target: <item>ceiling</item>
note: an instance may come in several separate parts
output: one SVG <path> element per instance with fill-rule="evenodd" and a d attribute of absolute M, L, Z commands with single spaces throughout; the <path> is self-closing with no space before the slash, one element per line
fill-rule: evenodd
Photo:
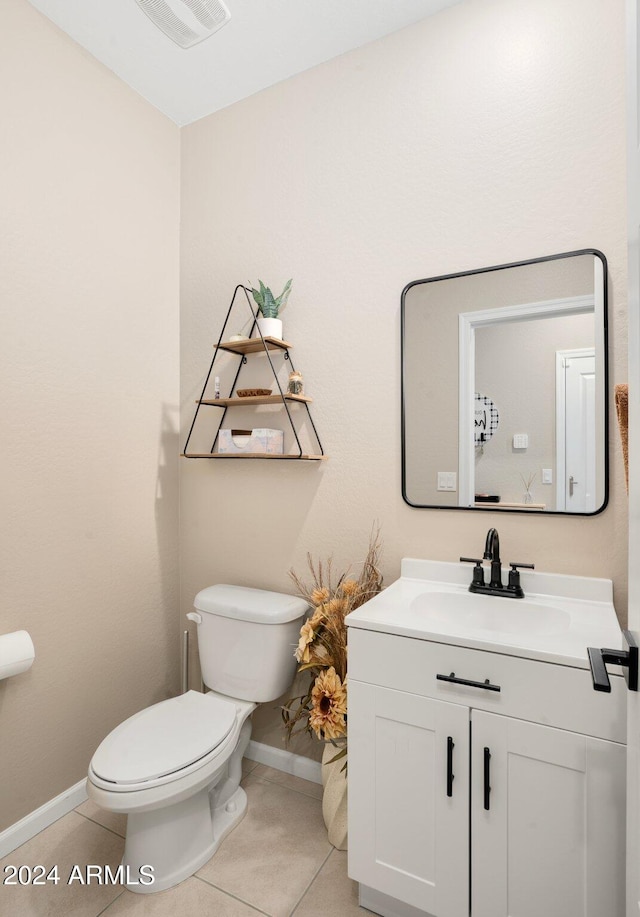
<path fill-rule="evenodd" d="M 155 26 L 134 0 L 29 0 L 33 5 L 125 82 L 179 125 L 185 125 L 311 67 L 405 27 L 456 3 L 460 0 L 226 0 L 232 20 L 207 39 L 187 50 L 179 48 Z"/>

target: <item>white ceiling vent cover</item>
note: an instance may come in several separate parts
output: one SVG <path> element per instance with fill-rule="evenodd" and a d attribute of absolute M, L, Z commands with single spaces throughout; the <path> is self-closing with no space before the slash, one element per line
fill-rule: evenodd
<path fill-rule="evenodd" d="M 231 19 L 228 7 L 220 0 L 136 0 L 137 3 L 161 31 L 182 48 L 189 48 L 207 38 L 227 23 Z"/>

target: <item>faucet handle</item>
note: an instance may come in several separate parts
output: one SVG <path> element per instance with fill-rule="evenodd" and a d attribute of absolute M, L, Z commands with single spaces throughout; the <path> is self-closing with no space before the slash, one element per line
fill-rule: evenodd
<path fill-rule="evenodd" d="M 519 568 L 534 569 L 534 564 L 526 563 L 509 563 L 510 569 L 508 577 L 508 584 L 507 589 L 518 598 L 524 597 L 524 592 L 520 583 L 520 579 Z"/>
<path fill-rule="evenodd" d="M 460 562 L 472 563 L 474 564 L 472 584 L 479 585 L 485 585 L 483 565 L 482 559 L 465 557 L 460 557 Z"/>

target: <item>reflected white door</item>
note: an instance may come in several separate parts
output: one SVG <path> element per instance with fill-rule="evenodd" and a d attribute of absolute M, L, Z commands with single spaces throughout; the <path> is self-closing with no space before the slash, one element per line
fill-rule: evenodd
<path fill-rule="evenodd" d="M 557 423 L 556 438 L 558 492 L 556 509 L 574 513 L 590 513 L 596 510 L 596 437 L 595 420 L 596 416 L 595 355 L 593 350 L 558 352 L 557 357 Z"/>

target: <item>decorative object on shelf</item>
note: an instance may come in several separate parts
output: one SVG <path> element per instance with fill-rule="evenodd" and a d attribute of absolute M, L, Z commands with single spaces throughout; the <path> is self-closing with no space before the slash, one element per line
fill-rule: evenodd
<path fill-rule="evenodd" d="M 499 414 L 497 408 L 491 398 L 480 394 L 476 392 L 475 397 L 474 420 L 474 439 L 476 447 L 482 448 L 492 437 L 498 427 L 499 421 Z"/>
<path fill-rule="evenodd" d="M 282 321 L 278 317 L 280 311 L 286 306 L 291 289 L 292 279 L 289 279 L 280 295 L 275 297 L 270 288 L 265 286 L 259 279 L 259 289 L 252 288 L 251 292 L 260 312 L 262 317 L 257 319 L 257 324 L 259 331 L 263 338 L 270 336 L 281 339 L 283 335 Z"/>
<path fill-rule="evenodd" d="M 219 440 L 218 449 L 220 454 L 241 454 L 239 453 L 282 455 L 284 443 L 284 434 L 282 430 L 263 428 L 257 428 L 250 431 L 243 430 L 219 429 Z"/>
<path fill-rule="evenodd" d="M 232 334 L 229 340 L 233 343 L 250 340 L 247 336 L 242 333 L 237 333 L 233 335 Z"/>
<path fill-rule="evenodd" d="M 288 699 L 281 710 L 288 740 L 298 732 L 307 732 L 326 744 L 323 754 L 323 813 L 330 843 L 339 849 L 346 849 L 347 839 L 346 823 L 347 687 L 347 638 L 345 617 L 379 592 L 382 587 L 382 576 L 379 570 L 381 546 L 379 528 L 373 527 L 367 553 L 358 578 L 352 576 L 350 567 L 335 580 L 331 560 L 315 563 L 309 553 L 307 559 L 312 582 L 308 585 L 291 569 L 290 575 L 299 593 L 314 609 L 312 616 L 302 625 L 299 642 L 295 655 L 298 662 L 298 673 L 308 673 L 305 694 Z"/>
<path fill-rule="evenodd" d="M 268 459 L 320 461 L 326 458 L 309 406 L 313 399 L 305 394 L 291 394 L 279 379 L 285 368 L 296 371 L 290 352 L 292 346 L 289 342 L 271 336 L 248 337 L 235 335 L 236 340 L 224 337 L 228 325 L 239 327 L 234 321 L 231 325 L 230 319 L 238 296 L 245 301 L 251 324 L 248 334 L 252 334 L 258 320 L 258 312 L 254 308 L 250 296 L 251 290 L 239 283 L 234 290 L 204 383 L 182 454 L 187 458 L 218 459 Z M 242 450 L 224 451 L 219 448 L 220 433 L 228 408 L 252 408 L 259 405 L 270 405 L 280 407 L 285 413 L 293 439 L 286 453 L 282 447 L 279 452 L 262 450 L 254 452 Z M 207 405 L 221 409 L 212 444 L 207 446 L 208 451 L 188 450 L 201 411 Z M 244 367 L 252 356 L 265 357 L 264 368 L 268 364 L 272 388 L 236 389 Z M 224 366 L 235 374 L 227 397 L 220 397 L 215 388 L 215 379 L 224 377 L 213 372 L 219 357 L 225 360 L 236 358 L 236 367 Z M 294 420 L 304 410 L 304 422 Z M 279 299 L 286 299 L 290 282 Z M 302 443 L 306 440 L 312 446 L 304 448 Z M 280 430 L 279 434 L 284 440 L 284 431 Z M 197 431 L 200 436 L 202 423 Z"/>
<path fill-rule="evenodd" d="M 527 475 L 527 476 L 520 474 L 521 479 L 525 488 L 525 492 L 523 496 L 523 504 L 533 504 L 533 495 L 531 489 L 531 487 L 536 477 L 536 473 L 534 472 Z"/>
<path fill-rule="evenodd" d="M 302 374 L 298 371 L 294 370 L 290 372 L 287 388 L 288 393 L 294 395 L 299 395 L 303 394 L 304 388 Z"/>
<path fill-rule="evenodd" d="M 475 493 L 475 503 L 500 503 L 500 496 L 486 493 Z"/>

